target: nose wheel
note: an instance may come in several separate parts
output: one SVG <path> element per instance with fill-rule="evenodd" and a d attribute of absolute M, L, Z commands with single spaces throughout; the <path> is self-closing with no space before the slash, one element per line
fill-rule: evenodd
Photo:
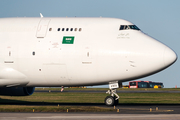
<path fill-rule="evenodd" d="M 117 82 L 113 83 L 109 83 L 109 87 L 111 89 L 106 92 L 106 93 L 111 95 L 109 96 L 107 96 L 104 101 L 107 106 L 114 106 L 118 105 L 119 101 L 119 99 L 118 101 L 119 97 L 117 93 L 116 94 L 116 90 L 119 86 Z"/>
<path fill-rule="evenodd" d="M 116 94 L 116 89 L 112 89 L 114 90 L 108 90 L 106 93 L 110 94 L 112 96 L 107 96 L 105 99 L 105 104 L 108 106 L 113 106 L 116 105 L 114 106 L 118 105 L 119 101 L 119 99 L 118 101 L 119 97 L 117 93 Z"/>
<path fill-rule="evenodd" d="M 107 96 L 105 99 L 105 104 L 108 106 L 114 106 L 118 105 L 119 100 L 117 99 L 116 101 L 116 97 L 111 96 Z"/>

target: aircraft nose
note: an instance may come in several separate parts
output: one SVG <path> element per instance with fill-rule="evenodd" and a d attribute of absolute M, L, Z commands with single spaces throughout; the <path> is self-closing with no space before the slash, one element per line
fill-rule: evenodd
<path fill-rule="evenodd" d="M 177 57 L 176 53 L 172 50 L 170 48 L 166 47 L 164 53 L 164 64 L 165 66 L 169 66 L 174 63 L 177 59 Z"/>

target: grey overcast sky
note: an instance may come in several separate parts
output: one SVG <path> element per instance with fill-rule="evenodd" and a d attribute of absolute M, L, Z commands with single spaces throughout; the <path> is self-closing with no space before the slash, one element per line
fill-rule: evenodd
<path fill-rule="evenodd" d="M 107 17 L 120 18 L 128 20 L 132 22 L 138 26 L 142 31 L 155 38 L 161 42 L 167 45 L 171 48 L 180 56 L 180 36 L 179 38 L 180 32 L 180 0 L 0 0 L 0 18 L 9 17 L 40 17 L 39 13 L 42 13 L 44 17 L 75 17 L 73 16 L 80 17 Z M 152 76 L 141 79 L 139 80 L 146 80 L 150 81 L 163 82 L 165 87 L 169 87 L 168 88 L 177 86 L 180 87 L 180 62 L 179 60 L 175 61 L 177 62 L 165 70 Z M 129 83 L 124 83 L 127 84 Z"/>

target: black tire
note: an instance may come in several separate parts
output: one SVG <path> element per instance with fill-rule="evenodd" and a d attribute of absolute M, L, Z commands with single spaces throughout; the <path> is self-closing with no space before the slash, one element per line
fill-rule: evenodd
<path fill-rule="evenodd" d="M 107 96 L 105 99 L 105 104 L 108 106 L 114 106 L 115 102 L 115 101 L 114 97 L 110 96 Z"/>

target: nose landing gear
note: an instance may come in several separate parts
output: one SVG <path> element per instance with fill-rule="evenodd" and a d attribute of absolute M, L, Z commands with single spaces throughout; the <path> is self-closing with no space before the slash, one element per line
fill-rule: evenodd
<path fill-rule="evenodd" d="M 118 105 L 119 101 L 118 99 L 120 98 L 118 94 L 116 93 L 116 89 L 120 87 L 119 86 L 117 82 L 115 83 L 110 83 L 109 85 L 110 91 L 109 89 L 106 93 L 111 95 L 112 96 L 108 96 L 104 99 L 106 100 L 104 101 L 107 106 L 112 106 L 116 105 L 114 106 Z"/>

